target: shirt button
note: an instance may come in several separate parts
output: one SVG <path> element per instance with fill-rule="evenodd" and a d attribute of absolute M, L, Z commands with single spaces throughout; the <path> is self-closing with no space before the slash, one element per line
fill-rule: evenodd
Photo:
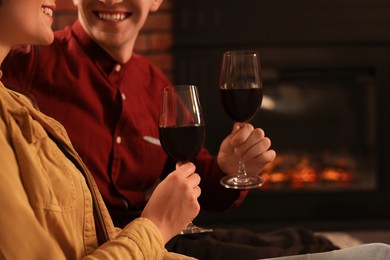
<path fill-rule="evenodd" d="M 116 143 L 119 144 L 123 141 L 122 140 L 120 136 L 117 136 L 116 139 Z"/>
<path fill-rule="evenodd" d="M 121 70 L 121 65 L 120 64 L 116 64 L 114 69 L 117 73 L 118 72 Z"/>
<path fill-rule="evenodd" d="M 123 199 L 124 204 L 126 209 L 129 209 L 129 205 L 127 201 Z"/>
<path fill-rule="evenodd" d="M 126 95 L 123 93 L 121 93 L 122 100 L 126 100 Z"/>

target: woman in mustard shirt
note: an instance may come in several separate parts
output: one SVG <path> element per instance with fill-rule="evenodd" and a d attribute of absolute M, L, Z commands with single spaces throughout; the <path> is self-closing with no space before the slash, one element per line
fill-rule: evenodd
<path fill-rule="evenodd" d="M 26 96 L 6 88 L 0 81 L 0 209 L 0 259 L 172 259 L 189 259 L 185 256 L 167 252 L 163 245 L 170 239 L 177 234 L 198 214 L 200 207 L 197 200 L 200 194 L 200 176 L 196 174 L 194 165 L 190 163 L 184 165 L 172 172 L 156 189 L 141 215 L 122 229 L 115 228 L 91 174 L 85 166 L 71 144 L 65 130 L 60 123 L 38 111 Z M 51 29 L 53 12 L 55 8 L 55 0 L 0 0 L 0 65 L 13 46 L 25 44 L 50 44 L 53 39 L 53 33 Z"/>

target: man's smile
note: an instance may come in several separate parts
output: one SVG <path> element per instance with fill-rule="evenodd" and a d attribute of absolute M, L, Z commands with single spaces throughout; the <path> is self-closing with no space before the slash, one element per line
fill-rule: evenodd
<path fill-rule="evenodd" d="M 131 15 L 131 13 L 127 12 L 101 12 L 95 11 L 97 12 L 94 12 L 97 17 L 102 20 L 112 22 L 116 22 L 121 21 L 125 19 Z"/>

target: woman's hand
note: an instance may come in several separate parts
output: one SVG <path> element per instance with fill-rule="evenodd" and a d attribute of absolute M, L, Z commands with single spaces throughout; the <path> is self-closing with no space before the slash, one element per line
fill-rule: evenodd
<path fill-rule="evenodd" d="M 147 218 L 153 222 L 160 231 L 164 240 L 164 243 L 168 242 L 171 238 L 179 233 L 183 229 L 196 217 L 200 210 L 200 206 L 197 200 L 201 193 L 201 190 L 199 186 L 200 180 L 200 176 L 196 173 L 194 164 L 190 163 L 187 163 L 176 167 L 176 170 L 169 174 L 156 188 L 150 198 L 141 215 L 141 217 Z"/>

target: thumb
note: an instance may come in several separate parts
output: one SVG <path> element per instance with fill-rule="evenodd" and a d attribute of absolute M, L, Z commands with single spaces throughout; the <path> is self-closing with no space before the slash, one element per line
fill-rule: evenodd
<path fill-rule="evenodd" d="M 186 162 L 188 163 L 177 163 L 176 166 L 176 171 L 180 169 L 182 176 L 187 177 L 193 174 L 194 173 L 196 168 L 194 164 L 190 162 Z"/>
<path fill-rule="evenodd" d="M 175 168 L 176 170 L 180 168 L 183 164 L 181 163 L 176 163 L 176 167 Z"/>

